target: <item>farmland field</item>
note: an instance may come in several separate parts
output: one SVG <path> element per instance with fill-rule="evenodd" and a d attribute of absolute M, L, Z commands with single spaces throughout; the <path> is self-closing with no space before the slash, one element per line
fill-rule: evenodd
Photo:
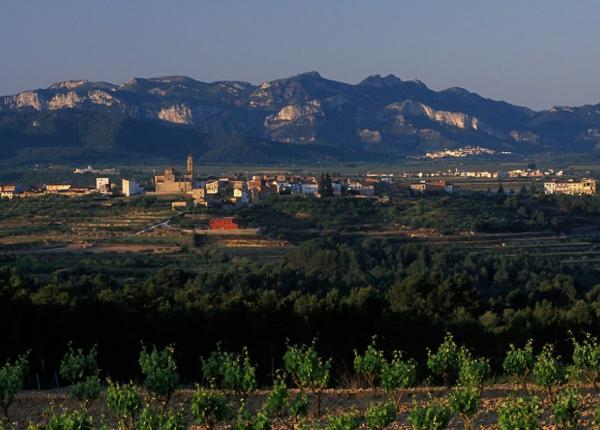
<path fill-rule="evenodd" d="M 249 397 L 248 408 L 259 408 L 288 344 L 318 339 L 319 352 L 332 359 L 331 378 L 324 393 L 324 413 L 336 415 L 356 405 L 359 415 L 383 395 L 348 376 L 354 350 L 365 347 L 375 334 L 385 355 L 397 350 L 420 363 L 417 387 L 409 389 L 398 406 L 394 428 L 407 428 L 413 393 L 423 405 L 430 395 L 448 402 L 450 390 L 427 378 L 427 347 L 434 350 L 448 332 L 477 355 L 488 358 L 492 375 L 482 393 L 482 408 L 477 419 L 482 428 L 497 428 L 498 407 L 512 397 L 514 385 L 508 385 L 502 373 L 502 356 L 511 344 L 523 345 L 530 338 L 537 353 L 548 343 L 568 362 L 572 354 L 571 336 L 600 333 L 600 199 L 596 196 L 545 196 L 536 183 L 521 181 L 501 192 L 483 182 L 446 194 L 415 194 L 403 188 L 371 198 L 341 197 L 272 196 L 256 205 L 235 210 L 220 208 L 170 209 L 177 196 L 111 197 L 65 197 L 58 195 L 0 201 L 0 325 L 6 329 L 0 359 L 13 359 L 29 349 L 29 365 L 23 391 L 11 410 L 22 424 L 28 415 L 40 419 L 51 404 L 72 410 L 77 403 L 65 399 L 69 382 L 59 377 L 61 358 L 69 343 L 86 348 L 98 344 L 98 366 L 116 381 L 142 381 L 137 359 L 141 345 L 174 346 L 181 380 L 170 407 L 189 415 L 193 381 L 201 381 L 197 359 L 219 346 L 236 352 L 246 345 L 255 363 L 258 392 Z M 590 428 L 598 392 L 569 378 L 564 387 L 581 386 L 582 426 Z M 210 218 L 234 215 L 242 229 L 229 231 L 208 231 Z M 530 386 L 541 400 L 543 422 L 553 427 L 550 410 L 554 403 L 543 390 Z M 93 416 L 109 414 L 100 398 L 89 411 Z M 460 419 L 453 417 L 452 428 L 461 428 Z"/>
<path fill-rule="evenodd" d="M 257 369 L 245 348 L 239 353 L 223 351 L 220 347 L 198 360 L 202 381 L 193 388 L 181 387 L 174 347 L 148 351 L 142 346 L 139 362 L 143 374 L 140 385 L 129 383 L 119 384 L 107 377 L 105 384 L 101 381 L 95 346 L 88 351 L 70 346 L 61 361 L 59 374 L 72 385 L 58 389 L 59 375 L 54 374 L 56 388 L 43 392 L 4 389 L 3 408 L 5 422 L 15 429 L 28 429 L 74 422 L 86 428 L 138 428 L 153 423 L 151 428 L 168 424 L 184 429 L 196 425 L 220 428 L 257 428 L 319 428 L 334 430 L 342 423 L 351 430 L 392 428 L 420 430 L 431 419 L 442 428 L 478 428 L 507 430 L 515 428 L 570 428 L 593 429 L 600 424 L 599 375 L 591 358 L 600 351 L 598 340 L 588 335 L 583 341 L 573 340 L 573 361 L 568 367 L 548 344 L 536 355 L 530 341 L 521 348 L 512 346 L 503 358 L 503 373 L 491 374 L 488 359 L 473 356 L 471 351 L 455 343 L 450 334 L 436 350 L 428 351 L 425 366 L 395 351 L 391 360 L 377 346 L 376 338 L 363 350 L 355 350 L 352 368 L 337 374 L 331 374 L 331 359 L 320 355 L 315 340 L 309 345 L 288 345 L 282 361 L 283 368 L 270 371 L 271 390 L 257 386 Z M 27 371 L 28 359 L 23 355 L 12 366 L 9 362 L 4 369 L 5 375 Z"/>

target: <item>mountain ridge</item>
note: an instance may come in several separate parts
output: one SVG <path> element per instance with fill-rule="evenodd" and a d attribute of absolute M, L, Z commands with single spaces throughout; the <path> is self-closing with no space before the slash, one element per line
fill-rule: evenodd
<path fill-rule="evenodd" d="M 77 129 L 93 128 L 94 137 L 89 139 L 85 133 L 72 144 L 95 151 L 94 144 L 106 149 L 112 141 L 123 155 L 128 153 L 128 147 L 139 147 L 118 135 L 118 127 L 103 130 L 100 126 L 90 126 L 94 116 L 111 119 L 110 123 L 127 124 L 161 130 L 163 145 L 185 133 L 202 137 L 195 142 L 191 137 L 186 150 L 214 153 L 214 144 L 210 150 L 202 146 L 212 138 L 228 136 L 240 148 L 239 137 L 286 152 L 305 151 L 318 158 L 317 147 L 326 148 L 342 157 L 402 157 L 421 154 L 427 151 L 473 145 L 526 154 L 548 152 L 596 152 L 600 150 L 600 104 L 574 107 L 559 107 L 538 111 L 485 97 L 458 86 L 435 92 L 419 80 L 404 80 L 394 75 L 371 75 L 355 84 L 347 83 L 325 78 L 315 70 L 254 85 L 243 81 L 224 81 L 204 82 L 180 75 L 144 78 L 136 77 L 120 84 L 101 81 L 69 80 L 54 83 L 47 88 L 31 90 L 0 97 L 0 144 L 12 148 L 3 158 L 28 148 L 54 144 L 61 127 Z M 156 144 L 149 143 L 149 148 L 157 148 Z"/>

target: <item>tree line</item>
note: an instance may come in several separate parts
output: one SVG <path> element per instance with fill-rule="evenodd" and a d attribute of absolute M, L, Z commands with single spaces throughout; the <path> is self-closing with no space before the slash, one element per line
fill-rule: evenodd
<path fill-rule="evenodd" d="M 286 340 L 305 342 L 318 334 L 324 347 L 334 355 L 337 363 L 348 362 L 357 340 L 366 343 L 373 333 L 380 335 L 383 349 L 390 352 L 400 344 L 411 355 L 422 358 L 422 349 L 439 341 L 448 330 L 481 354 L 496 358 L 512 342 L 523 342 L 531 337 L 539 344 L 554 342 L 561 353 L 567 349 L 568 332 L 600 332 L 600 279 L 592 265 L 563 263 L 545 256 L 509 256 L 370 239 L 356 241 L 334 236 L 304 242 L 290 251 L 277 263 L 259 264 L 243 259 L 233 259 L 211 251 L 206 254 L 202 263 L 187 270 L 179 268 L 151 269 L 143 279 L 123 279 L 80 272 L 76 267 L 43 275 L 28 276 L 26 270 L 5 265 L 0 268 L 0 323 L 4 330 L 2 359 L 28 349 L 32 349 L 32 361 L 44 384 L 50 384 L 62 350 L 70 340 L 101 344 L 100 357 L 105 368 L 126 374 L 135 373 L 135 346 L 139 339 L 161 346 L 173 341 L 185 355 L 206 353 L 206 345 L 220 341 L 229 347 L 247 346 L 265 370 L 282 353 Z M 184 361 L 181 368 L 186 379 L 197 377 L 191 365 Z M 200 344 L 194 341 L 199 335 L 207 342 Z M 497 369 L 501 364 L 496 360 L 490 364 Z"/>

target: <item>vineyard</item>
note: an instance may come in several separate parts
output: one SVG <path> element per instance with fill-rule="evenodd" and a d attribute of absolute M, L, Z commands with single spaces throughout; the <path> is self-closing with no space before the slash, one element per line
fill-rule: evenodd
<path fill-rule="evenodd" d="M 159 349 L 142 345 L 138 362 L 142 377 L 139 385 L 132 382 L 120 383 L 104 377 L 97 363 L 96 347 L 87 350 L 75 348 L 71 344 L 60 362 L 60 377 L 69 384 L 65 389 L 45 393 L 20 391 L 29 367 L 27 353 L 5 364 L 0 370 L 0 401 L 5 429 L 51 430 L 70 429 L 168 430 L 189 428 L 251 430 L 290 429 L 322 429 L 327 430 L 384 429 L 441 430 L 447 428 L 475 429 L 480 428 L 504 430 L 554 428 L 561 429 L 600 428 L 600 343 L 591 334 L 572 340 L 572 354 L 569 360 L 561 360 L 550 343 L 535 352 L 531 341 L 519 346 L 511 345 L 502 361 L 502 372 L 493 375 L 488 358 L 477 357 L 448 334 L 436 350 L 428 350 L 425 363 L 418 363 L 398 350 L 387 356 L 377 345 L 377 336 L 364 351 L 354 351 L 353 369 L 333 383 L 331 371 L 332 360 L 319 354 L 317 340 L 309 344 L 289 345 L 282 359 L 283 368 L 270 373 L 272 388 L 258 389 L 257 369 L 245 348 L 240 352 L 223 351 L 220 346 L 198 362 L 203 380 L 192 389 L 182 384 L 173 347 Z"/>
<path fill-rule="evenodd" d="M 600 319 L 599 223 L 600 197 L 550 197 L 524 189 L 506 196 L 493 192 L 469 195 L 397 195 L 384 199 L 324 199 L 275 197 L 253 207 L 242 209 L 235 215 L 245 229 L 229 235 L 205 231 L 208 218 L 229 215 L 217 209 L 194 208 L 182 212 L 172 211 L 168 200 L 147 197 L 106 199 L 51 197 L 0 202 L 0 323 L 2 334 L 0 385 L 1 429 L 168 429 L 191 428 L 248 430 L 293 429 L 476 429 L 594 428 L 600 425 L 599 407 Z"/>

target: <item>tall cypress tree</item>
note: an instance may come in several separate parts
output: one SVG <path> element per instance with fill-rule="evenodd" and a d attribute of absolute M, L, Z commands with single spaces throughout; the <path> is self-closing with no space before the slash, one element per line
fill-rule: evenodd
<path fill-rule="evenodd" d="M 325 174 L 321 174 L 319 184 L 319 193 L 321 197 L 329 197 L 333 196 L 333 189 L 331 177 L 328 172 Z"/>

